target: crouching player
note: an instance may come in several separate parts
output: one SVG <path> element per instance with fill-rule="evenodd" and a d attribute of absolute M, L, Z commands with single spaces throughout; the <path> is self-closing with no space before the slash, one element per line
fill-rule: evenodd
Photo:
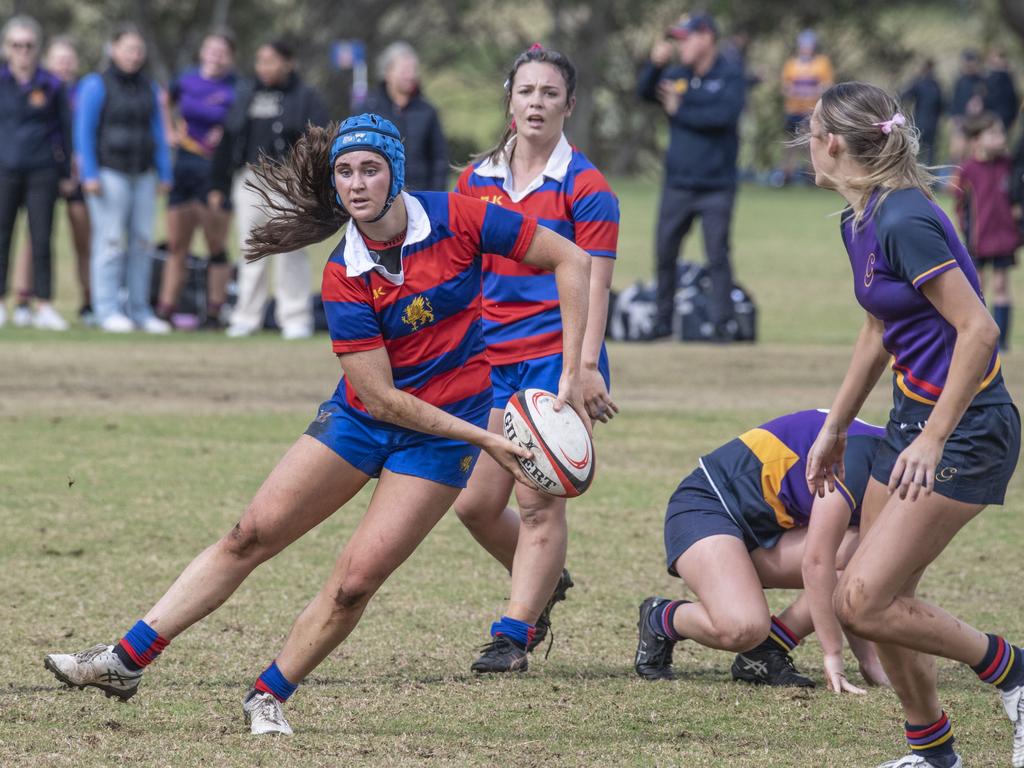
<path fill-rule="evenodd" d="M 861 501 L 870 473 L 872 459 L 885 430 L 858 420 L 851 424 L 845 460 L 845 480 L 822 499 L 811 495 L 805 479 L 806 457 L 828 413 L 810 409 L 784 416 L 748 431 L 699 460 L 699 468 L 683 480 L 669 501 L 664 525 L 668 573 L 681 577 L 698 598 L 697 602 L 649 596 L 640 606 L 639 640 L 634 667 L 646 679 L 673 679 L 672 656 L 675 643 L 686 638 L 711 648 L 738 652 L 731 669 L 734 679 L 761 684 L 811 687 L 814 681 L 796 671 L 789 653 L 813 628 L 823 648 L 826 680 L 831 691 L 864 692 L 846 680 L 842 657 L 842 630 L 831 605 L 838 573 L 855 548 Z M 778 618 L 770 613 L 763 591 L 764 586 L 802 587 L 806 592 Z M 871 644 L 853 644 L 868 683 L 887 683 Z"/>

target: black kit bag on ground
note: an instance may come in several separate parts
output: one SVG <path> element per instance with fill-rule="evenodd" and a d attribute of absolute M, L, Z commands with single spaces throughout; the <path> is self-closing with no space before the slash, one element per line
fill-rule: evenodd
<path fill-rule="evenodd" d="M 638 281 L 614 296 L 614 302 L 610 301 L 608 319 L 607 337 L 617 341 L 640 341 L 652 331 L 656 310 L 654 284 Z"/>
<path fill-rule="evenodd" d="M 715 337 L 715 329 L 710 319 L 709 300 L 711 289 L 711 281 L 706 267 L 690 262 L 681 262 L 678 269 L 679 277 L 675 299 L 673 323 L 673 335 L 683 341 L 709 341 Z M 734 283 L 731 294 L 735 317 L 727 329 L 728 334 L 725 340 L 752 342 L 756 340 L 756 328 L 757 310 L 752 296 L 741 286 Z"/>
<path fill-rule="evenodd" d="M 207 310 L 207 260 L 188 254 L 186 261 L 186 277 L 175 313 L 196 315 L 201 323 L 205 319 Z M 152 258 L 153 262 L 152 267 L 150 291 L 150 303 L 155 308 L 158 303 L 160 286 L 163 272 L 168 256 L 166 243 L 161 243 L 155 249 Z"/>

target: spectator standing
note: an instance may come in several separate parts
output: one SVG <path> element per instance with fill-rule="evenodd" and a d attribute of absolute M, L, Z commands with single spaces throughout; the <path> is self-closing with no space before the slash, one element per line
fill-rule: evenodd
<path fill-rule="evenodd" d="M 419 75 L 419 61 L 415 50 L 406 42 L 398 41 L 386 47 L 377 60 L 377 68 L 381 81 L 377 89 L 369 94 L 365 108 L 390 120 L 399 128 L 407 150 L 406 183 L 408 189 L 424 191 L 446 191 L 448 186 L 449 159 L 447 144 L 436 108 L 422 96 Z"/>
<path fill-rule="evenodd" d="M 90 295 L 89 272 L 90 228 L 88 213 L 72 155 L 71 169 L 72 177 L 67 183 L 59 185 L 58 196 L 64 200 L 76 261 L 81 303 L 78 314 L 80 321 L 87 325 L 92 324 L 93 318 Z M 51 40 L 44 61 L 44 67 L 64 84 L 70 109 L 73 115 L 76 103 L 79 62 L 77 50 L 72 40 L 67 37 L 56 37 Z M 31 243 L 28 239 L 15 257 L 14 276 L 14 286 L 17 302 L 12 317 L 13 324 L 18 327 L 26 327 L 32 324 L 33 316 L 30 304 L 33 297 L 32 250 Z M 73 155 L 68 135 L 68 153 Z"/>
<path fill-rule="evenodd" d="M 950 137 L 950 162 L 958 164 L 964 153 L 964 122 L 967 117 L 979 114 L 985 110 L 987 88 L 978 53 L 968 49 L 961 52 L 960 73 L 954 85 L 950 109 L 951 124 Z"/>
<path fill-rule="evenodd" d="M 170 325 L 154 315 L 150 303 L 150 285 L 157 193 L 170 187 L 171 175 L 170 155 L 165 135 L 159 87 L 141 72 L 146 60 L 146 45 L 138 29 L 128 24 L 116 31 L 109 45 L 110 65 L 101 73 L 91 73 L 82 80 L 74 124 L 74 139 L 92 227 L 91 279 L 94 309 L 98 326 L 106 332 L 122 333 L 137 329 L 150 333 L 169 333 Z M 127 298 L 122 302 L 122 288 Z"/>
<path fill-rule="evenodd" d="M 59 187 L 67 185 L 71 174 L 70 163 L 71 132 L 69 107 L 63 82 L 38 65 L 43 33 L 38 23 L 29 16 L 14 16 L 0 30 L 6 63 L 0 70 L 0 155 L 0 327 L 7 322 L 7 310 L 4 302 L 7 286 L 7 272 L 17 213 L 22 206 L 26 209 L 33 256 L 33 280 L 37 301 L 36 312 L 30 317 L 31 324 L 40 329 L 62 331 L 67 329 L 67 323 L 52 306 L 52 260 L 51 241 L 54 209 Z"/>
<path fill-rule="evenodd" d="M 901 97 L 904 102 L 913 102 L 913 122 L 920 132 L 919 145 L 919 157 L 927 166 L 935 165 L 935 151 L 939 122 L 945 107 L 942 89 L 935 76 L 935 61 L 930 58 L 924 61 L 915 77 L 902 93 Z"/>
<path fill-rule="evenodd" d="M 960 227 L 969 253 L 977 268 L 983 291 L 991 303 L 993 316 L 1000 333 L 1000 349 L 1007 349 L 1011 325 L 1012 303 L 1009 270 L 1016 265 L 1016 251 L 1021 241 L 1017 218 L 1014 214 L 1010 190 L 1013 177 L 1013 164 L 1007 152 L 1006 133 L 1000 117 L 991 111 L 967 119 L 964 126 L 967 143 L 967 154 L 960 168 L 958 179 L 953 187 Z M 992 267 L 990 291 L 984 286 L 986 267 Z"/>
<path fill-rule="evenodd" d="M 730 230 L 737 184 L 738 122 L 744 105 L 746 85 L 743 71 L 718 52 L 716 23 L 710 15 L 702 14 L 685 17 L 667 32 L 670 39 L 657 42 L 638 79 L 638 94 L 644 99 L 661 105 L 668 119 L 670 135 L 656 233 L 657 313 L 651 339 L 671 335 L 679 249 L 696 218 L 701 218 L 707 261 L 712 284 L 710 311 L 715 340 L 727 341 L 734 337 L 735 323 L 731 293 Z M 680 64 L 672 63 L 678 55 Z"/>
<path fill-rule="evenodd" d="M 805 125 L 822 93 L 834 83 L 833 67 L 829 57 L 819 52 L 817 35 L 812 29 L 804 29 L 797 37 L 797 52 L 784 63 L 781 79 L 781 85 L 784 102 L 784 126 L 787 138 L 793 138 Z M 791 182 L 797 170 L 798 159 L 804 157 L 801 148 L 788 142 L 785 148 L 783 168 L 783 183 Z"/>
<path fill-rule="evenodd" d="M 174 181 L 169 195 L 167 215 L 168 254 L 162 275 L 157 315 L 181 327 L 194 327 L 195 319 L 174 315 L 187 274 L 186 261 L 196 225 L 202 226 L 208 249 L 207 284 L 207 327 L 219 327 L 219 315 L 226 298 L 226 290 L 230 272 L 225 246 L 230 217 L 225 199 L 217 209 L 207 205 L 212 182 L 212 157 L 223 135 L 223 125 L 235 97 L 234 40 L 228 32 L 218 32 L 205 36 L 199 51 L 199 66 L 183 73 L 169 88 L 169 100 L 177 109 L 180 120 L 175 130 L 177 150 L 174 166 Z"/>
<path fill-rule="evenodd" d="M 985 78 L 985 106 L 987 110 L 993 112 L 1000 118 L 1007 133 L 1012 129 L 1020 108 L 1020 101 L 1012 73 L 1010 71 L 1005 51 L 995 47 L 989 53 Z"/>
<path fill-rule="evenodd" d="M 272 159 L 283 159 L 310 124 L 324 126 L 328 118 L 324 105 L 314 90 L 303 82 L 295 70 L 295 54 L 290 44 L 281 39 L 258 47 L 255 62 L 256 81 L 240 84 L 225 123 L 223 137 L 214 154 L 212 189 L 208 202 L 212 210 L 221 207 L 230 190 L 242 251 L 251 232 L 268 221 L 262 198 L 252 185 L 257 183 L 251 167 L 264 155 Z M 279 255 L 274 261 L 276 320 L 285 339 L 307 338 L 314 332 L 310 290 L 312 277 L 308 252 L 300 249 Z M 230 337 L 249 336 L 262 328 L 268 296 L 268 260 L 250 262 L 240 261 L 238 267 L 238 297 L 227 332 Z"/>

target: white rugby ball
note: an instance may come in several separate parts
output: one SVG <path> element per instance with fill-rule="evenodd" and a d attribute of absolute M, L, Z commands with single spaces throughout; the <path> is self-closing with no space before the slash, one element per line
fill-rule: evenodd
<path fill-rule="evenodd" d="M 533 460 L 518 458 L 519 463 L 524 472 L 542 491 L 555 496 L 574 497 L 585 492 L 594 478 L 596 458 L 592 441 L 581 419 L 572 407 L 565 405 L 558 411 L 554 411 L 557 396 L 544 390 L 530 388 L 518 391 L 507 403 L 504 413 L 504 431 L 508 439 L 529 449 L 533 455 Z"/>

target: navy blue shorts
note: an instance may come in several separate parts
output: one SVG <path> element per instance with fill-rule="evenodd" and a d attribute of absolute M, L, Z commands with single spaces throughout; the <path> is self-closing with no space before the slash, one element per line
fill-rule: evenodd
<path fill-rule="evenodd" d="M 758 548 L 758 543 L 747 536 L 725 508 L 703 470 L 698 468 L 682 481 L 669 500 L 664 525 L 664 538 L 667 568 L 670 575 L 679 576 L 674 566 L 679 557 L 700 540 L 716 535 L 731 535 L 743 541 L 748 552 Z"/>
<path fill-rule="evenodd" d="M 517 391 L 528 388 L 537 388 L 557 394 L 559 381 L 562 371 L 563 356 L 560 352 L 552 355 L 536 358 L 515 363 L 492 367 L 491 380 L 493 391 L 493 408 L 502 409 Z M 606 349 L 602 346 L 597 368 L 610 392 L 610 369 Z"/>
<path fill-rule="evenodd" d="M 212 188 L 212 161 L 206 158 L 183 149 L 179 149 L 176 156 L 173 171 L 173 182 L 168 198 L 168 206 L 182 205 L 194 201 L 207 206 L 207 197 Z M 226 196 L 223 208 L 229 210 L 230 204 Z"/>
<path fill-rule="evenodd" d="M 1015 267 L 1017 263 L 1016 253 L 1012 253 L 993 257 L 976 258 L 972 256 L 972 260 L 976 268 L 979 272 L 986 267 L 991 267 L 995 269 L 1007 269 Z"/>
<path fill-rule="evenodd" d="M 943 496 L 968 504 L 1003 504 L 1006 490 L 1017 463 L 1020 449 L 1021 426 L 1019 413 L 1013 403 L 969 407 L 945 445 L 944 452 L 936 472 L 934 491 Z M 872 465 L 872 477 L 886 486 L 899 455 L 921 432 L 926 422 L 898 422 L 890 419 Z"/>
<path fill-rule="evenodd" d="M 378 477 L 383 469 L 428 480 L 457 488 L 465 488 L 481 449 L 467 443 L 385 424 L 363 415 L 334 400 L 329 400 L 321 404 L 316 418 L 310 424 L 305 433 L 321 442 L 358 470 L 372 477 Z M 485 409 L 466 420 L 483 429 L 487 428 L 489 411 Z"/>

